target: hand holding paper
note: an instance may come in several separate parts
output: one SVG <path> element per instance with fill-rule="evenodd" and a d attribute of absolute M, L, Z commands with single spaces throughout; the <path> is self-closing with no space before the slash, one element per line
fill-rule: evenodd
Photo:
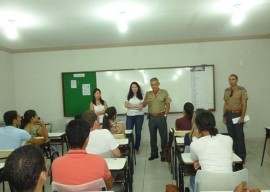
<path fill-rule="evenodd" d="M 235 118 L 232 119 L 233 123 L 233 124 L 237 124 L 239 119 L 241 118 L 239 117 Z M 244 122 L 246 122 L 250 120 L 250 119 L 249 115 L 245 115 L 244 120 Z"/>

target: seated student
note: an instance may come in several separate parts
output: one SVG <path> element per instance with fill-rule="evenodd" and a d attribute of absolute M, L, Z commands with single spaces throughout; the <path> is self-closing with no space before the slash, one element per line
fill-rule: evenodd
<path fill-rule="evenodd" d="M 121 156 L 121 153 L 118 147 L 119 145 L 114 138 L 110 131 L 106 129 L 101 129 L 100 127 L 100 123 L 97 116 L 94 111 L 89 110 L 85 112 L 84 112 L 82 116 L 82 119 L 86 121 L 89 125 L 90 129 L 89 141 L 87 146 L 86 149 L 87 153 L 94 154 L 96 154 L 104 157 L 105 158 L 115 157 L 117 158 Z"/>
<path fill-rule="evenodd" d="M 108 129 L 113 134 L 125 134 L 125 127 L 123 123 L 117 123 L 116 120 L 117 112 L 115 107 L 108 107 L 105 112 L 103 119 L 102 129 Z"/>
<path fill-rule="evenodd" d="M 201 108 L 198 108 L 198 110 L 197 108 L 193 114 L 191 122 L 192 128 L 190 132 L 185 134 L 184 141 L 184 146 L 190 146 L 190 144 L 192 141 L 197 139 L 198 137 L 199 139 L 199 134 L 197 126 L 196 128 L 195 120 L 196 116 L 201 112 L 205 110 Z"/>
<path fill-rule="evenodd" d="M 30 133 L 30 135 L 34 136 L 35 137 L 43 137 L 48 140 L 48 134 L 44 121 L 41 120 L 38 116 L 36 112 L 37 111 L 31 110 L 27 110 L 24 114 L 22 121 L 21 128 L 26 130 L 26 131 Z"/>
<path fill-rule="evenodd" d="M 42 192 L 42 188 L 46 181 L 47 172 L 44 157 L 40 148 L 34 145 L 27 145 L 20 147 L 15 150 L 10 154 L 5 163 L 4 172 L 5 177 L 9 183 L 12 189 L 13 189 L 17 192 Z"/>
<path fill-rule="evenodd" d="M 93 154 L 87 154 L 85 149 L 87 145 L 89 138 L 89 126 L 87 122 L 83 120 L 71 120 L 68 124 L 66 128 L 66 133 L 69 144 L 71 148 L 66 155 L 57 158 L 53 161 L 52 168 L 52 181 L 67 185 L 76 185 L 88 183 L 95 180 L 103 178 L 108 190 L 112 188 L 112 182 L 111 173 L 108 168 L 106 161 L 101 157 Z"/>
<path fill-rule="evenodd" d="M 192 103 L 187 102 L 187 103 L 184 104 L 183 117 L 182 117 L 178 119 L 176 119 L 175 124 L 176 131 L 177 130 L 191 130 L 192 127 L 191 122 L 193 114 L 194 107 Z"/>
<path fill-rule="evenodd" d="M 203 171 L 224 173 L 227 172 L 232 172 L 233 151 L 232 148 L 233 141 L 232 141 L 231 137 L 219 134 L 217 129 L 215 128 L 216 122 L 214 116 L 210 111 L 205 110 L 196 115 L 195 123 L 197 127 L 200 134 L 200 138 L 192 142 L 190 146 L 191 159 L 194 161 L 194 169 L 198 169 L 200 166 Z M 191 179 L 191 186 L 194 191 L 195 178 L 194 175 Z"/>
<path fill-rule="evenodd" d="M 47 141 L 45 140 L 47 139 L 36 139 L 30 135 L 27 131 L 19 129 L 18 127 L 20 127 L 21 123 L 21 117 L 18 113 L 17 111 L 7 111 L 4 115 L 4 121 L 6 125 L 6 127 L 1 127 L 0 130 L 0 150 L 4 150 L 15 149 L 21 146 L 23 141 L 25 141 L 29 143 L 34 144 L 40 145 Z"/>

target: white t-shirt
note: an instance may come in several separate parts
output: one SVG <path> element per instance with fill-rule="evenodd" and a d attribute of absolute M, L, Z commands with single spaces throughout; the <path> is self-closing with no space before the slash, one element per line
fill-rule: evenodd
<path fill-rule="evenodd" d="M 233 152 L 232 148 L 233 142 L 231 138 L 231 137 L 219 134 L 215 135 L 217 136 L 205 136 L 198 139 L 191 143 L 190 147 L 191 157 L 192 160 L 195 161 L 199 160 L 199 162 L 203 171 L 216 172 L 222 172 L 220 173 L 228 172 L 232 172 Z"/>
<path fill-rule="evenodd" d="M 105 158 L 109 158 L 113 157 L 113 155 L 111 151 L 112 150 L 116 149 L 119 145 L 116 141 L 112 135 L 109 130 L 105 129 L 97 129 L 95 130 L 90 132 L 88 145 L 87 145 L 86 149 L 87 153 L 94 154 L 96 154 L 104 157 Z"/>
<path fill-rule="evenodd" d="M 105 108 L 105 106 L 103 105 L 94 105 L 94 111 L 95 113 L 103 111 Z M 102 123 L 103 123 L 103 120 L 104 114 L 102 114 L 98 116 L 99 118 L 99 122 Z"/>
<path fill-rule="evenodd" d="M 143 115 L 144 113 L 143 109 L 127 109 L 127 115 L 130 116 Z M 125 100 L 131 104 L 136 105 L 138 105 L 144 101 L 139 99 L 135 96 L 133 96 L 129 101 Z"/>

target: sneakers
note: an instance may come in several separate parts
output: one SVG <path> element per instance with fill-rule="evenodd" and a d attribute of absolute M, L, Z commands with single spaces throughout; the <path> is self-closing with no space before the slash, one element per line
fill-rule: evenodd
<path fill-rule="evenodd" d="M 155 159 L 159 157 L 157 156 L 151 156 L 147 159 L 150 161 L 154 160 Z"/>
<path fill-rule="evenodd" d="M 137 155 L 140 154 L 140 150 L 139 149 L 137 150 L 138 149 L 135 150 Z"/>

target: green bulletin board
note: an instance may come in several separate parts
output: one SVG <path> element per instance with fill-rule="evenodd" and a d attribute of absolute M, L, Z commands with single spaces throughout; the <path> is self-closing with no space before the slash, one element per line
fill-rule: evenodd
<path fill-rule="evenodd" d="M 71 73 L 62 73 L 62 85 L 64 116 L 67 117 L 75 116 L 81 114 L 88 109 L 89 109 L 89 105 L 92 99 L 92 93 L 93 91 L 96 87 L 96 72 L 79 72 L 73 73 L 75 72 Z"/>

